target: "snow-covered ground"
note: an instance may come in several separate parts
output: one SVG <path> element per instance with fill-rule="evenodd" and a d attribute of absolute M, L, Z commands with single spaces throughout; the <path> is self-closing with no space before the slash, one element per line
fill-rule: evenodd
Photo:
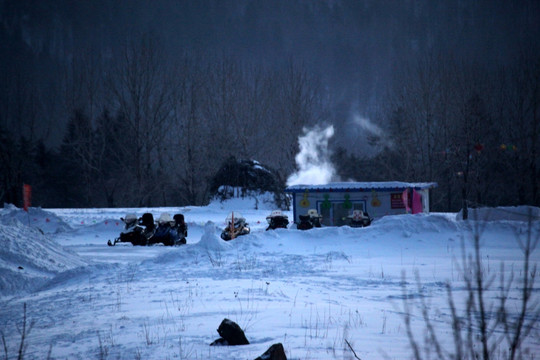
<path fill-rule="evenodd" d="M 34 325 L 26 338 L 26 359 L 147 359 L 254 359 L 275 343 L 283 343 L 288 359 L 354 359 L 346 339 L 361 359 L 409 359 L 411 354 L 402 315 L 404 286 L 413 298 L 420 291 L 413 275 L 418 272 L 422 283 L 421 292 L 428 297 L 433 320 L 443 344 L 451 342 L 451 329 L 445 284 L 450 281 L 456 300 L 464 299 L 463 275 L 459 271 L 463 244 L 469 250 L 476 225 L 480 225 L 483 267 L 490 276 L 499 277 L 503 261 L 505 271 L 519 275 L 523 256 L 517 240 L 526 234 L 527 222 L 510 215 L 523 212 L 523 208 L 498 209 L 496 220 L 489 220 L 489 213 L 478 213 L 479 221 L 462 221 L 457 214 L 426 214 L 390 216 L 379 219 L 367 228 L 332 227 L 301 231 L 293 229 L 266 230 L 266 217 L 273 208 L 260 200 L 257 205 L 251 199 L 216 203 L 203 207 L 136 209 L 31 209 L 28 213 L 9 205 L 0 211 L 0 330 L 4 336 L 10 359 L 17 356 L 23 322 L 23 304 L 27 305 L 27 325 Z M 183 213 L 189 226 L 187 245 L 176 247 L 137 247 L 121 243 L 114 247 L 107 246 L 107 240 L 117 237 L 123 226 L 119 219 L 130 211 L 140 215 L 148 211 L 158 217 L 161 212 Z M 244 330 L 251 345 L 214 347 L 208 345 L 219 337 L 216 329 L 225 317 L 237 322 Z M 251 234 L 226 242 L 218 238 L 226 217 L 231 211 L 240 212 L 251 225 Z M 532 355 L 540 353 L 540 335 L 537 327 L 526 340 Z M 421 337 L 424 322 L 416 312 L 412 319 L 413 330 Z M 486 294 L 487 302 L 495 302 L 499 293 L 495 285 Z M 520 298 L 518 283 L 512 287 L 509 298 Z M 532 301 L 539 301 L 540 286 L 536 285 Z M 536 264 L 540 259 L 538 248 L 531 257 Z M 537 219 L 533 225 L 538 232 L 540 223 Z"/>

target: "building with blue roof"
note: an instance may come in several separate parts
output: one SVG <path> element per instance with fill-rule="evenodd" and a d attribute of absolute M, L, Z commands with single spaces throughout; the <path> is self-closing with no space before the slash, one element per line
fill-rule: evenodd
<path fill-rule="evenodd" d="M 284 191 L 292 195 L 294 222 L 299 223 L 299 215 L 306 215 L 310 209 L 315 209 L 322 218 L 322 224 L 326 226 L 341 226 L 346 224 L 346 218 L 355 210 L 361 210 L 372 218 L 379 218 L 386 215 L 393 215 L 411 213 L 429 212 L 429 206 L 430 190 L 437 187 L 437 183 L 433 182 L 420 183 L 398 182 L 335 182 L 322 185 L 294 185 L 287 187 Z"/>

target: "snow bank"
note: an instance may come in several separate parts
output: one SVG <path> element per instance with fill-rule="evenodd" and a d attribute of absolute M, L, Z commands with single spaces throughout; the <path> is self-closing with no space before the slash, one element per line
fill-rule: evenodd
<path fill-rule="evenodd" d="M 404 234 L 415 234 L 427 232 L 438 232 L 438 233 L 458 230 L 458 225 L 455 221 L 455 219 L 449 217 L 444 214 L 438 214 L 434 213 L 430 214 L 418 213 L 420 214 L 387 215 L 373 222 L 371 226 L 376 229 L 380 229 L 383 231 L 395 230 L 403 233 Z"/>
<path fill-rule="evenodd" d="M 532 220 L 536 221 L 540 220 L 540 208 L 531 206 L 513 206 L 515 207 L 479 208 L 469 208 L 469 220 L 498 221 L 504 220 L 511 221 L 528 221 L 530 216 L 532 216 Z M 461 220 L 463 219 L 463 212 L 461 211 L 456 215 L 456 219 Z"/>
<path fill-rule="evenodd" d="M 61 272 L 86 265 L 85 261 L 76 254 L 68 251 L 37 229 L 25 225 L 18 220 L 16 216 L 1 217 L 0 218 L 0 260 L 0 294 L 7 295 L 23 290 L 31 291 L 42 285 Z"/>
<path fill-rule="evenodd" d="M 0 223 L 4 223 L 12 219 L 16 219 L 21 223 L 39 229 L 41 232 L 51 234 L 71 230 L 71 227 L 63 220 L 58 216 L 52 212 L 46 211 L 40 208 L 29 208 L 27 212 L 10 204 L 4 204 L 4 208 L 0 210 Z"/>
<path fill-rule="evenodd" d="M 195 245 L 198 247 L 207 250 L 218 251 L 225 250 L 230 248 L 230 244 L 220 238 L 216 233 L 216 226 L 213 222 L 209 221 L 205 224 L 204 233 L 199 242 Z"/>

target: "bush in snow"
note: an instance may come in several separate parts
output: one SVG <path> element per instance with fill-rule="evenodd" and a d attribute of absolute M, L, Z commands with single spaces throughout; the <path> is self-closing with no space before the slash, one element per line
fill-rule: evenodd
<path fill-rule="evenodd" d="M 235 197 L 253 197 L 268 192 L 274 194 L 274 199 L 275 205 L 279 208 L 288 208 L 289 204 L 288 199 L 284 193 L 285 184 L 276 171 L 254 160 L 238 160 L 234 157 L 230 157 L 223 164 L 211 180 L 211 190 L 212 196 L 221 200 L 225 200 Z"/>

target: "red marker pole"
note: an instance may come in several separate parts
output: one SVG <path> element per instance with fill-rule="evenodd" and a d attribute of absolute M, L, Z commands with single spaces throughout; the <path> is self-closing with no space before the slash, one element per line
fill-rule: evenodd
<path fill-rule="evenodd" d="M 28 212 L 28 208 L 31 207 L 31 199 L 32 193 L 31 195 L 32 190 L 30 185 L 26 184 L 23 184 L 23 207 L 24 211 Z"/>

